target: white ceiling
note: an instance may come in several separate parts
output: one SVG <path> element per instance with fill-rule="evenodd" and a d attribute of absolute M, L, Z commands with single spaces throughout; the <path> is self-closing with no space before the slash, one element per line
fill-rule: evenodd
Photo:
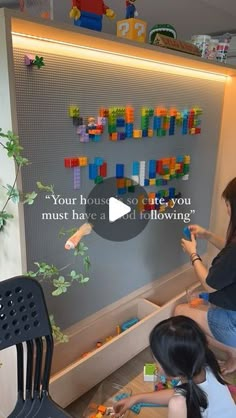
<path fill-rule="evenodd" d="M 139 18 L 148 22 L 148 30 L 155 24 L 170 23 L 177 29 L 178 38 L 183 39 L 190 39 L 192 34 L 201 34 L 224 31 L 236 30 L 236 0 L 136 0 L 136 7 L 139 13 Z M 68 17 L 68 11 L 71 5 L 71 0 L 54 0 L 55 15 L 55 20 L 73 24 Z M 106 4 L 115 10 L 117 16 L 116 20 L 124 19 L 125 13 L 125 0 L 105 0 Z M 103 32 L 116 33 L 116 26 L 114 21 L 110 21 L 104 17 Z M 9 6 L 16 4 L 16 0 L 0 0 L 0 5 Z"/>

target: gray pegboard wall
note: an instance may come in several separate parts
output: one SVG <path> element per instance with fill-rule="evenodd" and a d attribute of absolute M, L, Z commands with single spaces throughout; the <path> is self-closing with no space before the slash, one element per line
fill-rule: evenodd
<path fill-rule="evenodd" d="M 82 169 L 82 185 L 80 191 L 74 191 L 72 170 L 64 168 L 64 157 L 83 155 L 89 157 L 90 161 L 95 157 L 102 157 L 108 162 L 108 176 L 115 176 L 115 163 L 124 163 L 130 170 L 132 161 L 141 160 L 157 159 L 174 155 L 187 154 L 191 156 L 191 168 L 189 181 L 175 180 L 170 183 L 186 197 L 191 198 L 192 205 L 184 210 L 196 209 L 196 213 L 190 220 L 208 227 L 209 221 L 224 91 L 224 83 L 173 75 L 114 65 L 46 54 L 42 51 L 27 51 L 44 57 L 45 66 L 39 70 L 35 67 L 29 68 L 24 65 L 24 51 L 14 50 L 19 133 L 25 156 L 33 163 L 23 170 L 23 191 L 35 190 L 36 181 L 54 185 L 56 194 L 66 197 L 77 197 L 82 193 L 85 197 L 95 184 L 88 177 L 88 168 Z M 182 252 L 180 241 L 185 224 L 180 221 L 152 221 L 140 235 L 134 239 L 121 243 L 106 241 L 94 233 L 83 240 L 88 246 L 92 264 L 91 279 L 86 285 L 74 284 L 67 293 L 59 298 L 50 296 L 50 287 L 45 284 L 49 311 L 53 312 L 58 323 L 64 328 L 89 315 L 176 268 L 187 261 L 187 257 Z M 108 134 L 104 134 L 101 142 L 84 144 L 79 142 L 76 130 L 68 116 L 69 105 L 78 105 L 82 116 L 98 116 L 100 107 L 120 107 L 130 104 L 135 108 L 136 128 L 140 127 L 140 111 L 143 106 L 154 107 L 161 105 L 168 107 L 176 107 L 180 110 L 200 106 L 203 110 L 201 135 L 191 136 L 183 136 L 180 129 L 174 136 L 148 138 L 139 140 L 129 139 L 117 142 L 109 141 Z M 58 239 L 58 232 L 63 227 L 67 229 L 82 224 L 71 221 L 41 220 L 42 212 L 65 212 L 68 208 L 55 206 L 51 200 L 47 200 L 41 194 L 33 205 L 25 208 L 25 222 L 28 269 L 33 269 L 33 261 L 43 261 L 62 267 L 77 260 L 69 253 L 64 250 L 65 239 Z M 147 191 L 155 191 L 161 188 L 149 187 Z M 127 177 L 132 173 L 125 171 Z M 202 252 L 205 245 L 199 247 Z"/>

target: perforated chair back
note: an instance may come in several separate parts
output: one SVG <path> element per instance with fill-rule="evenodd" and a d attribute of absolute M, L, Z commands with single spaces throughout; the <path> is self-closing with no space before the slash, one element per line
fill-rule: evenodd
<path fill-rule="evenodd" d="M 51 335 L 52 331 L 42 289 L 39 283 L 34 279 L 22 276 L 16 277 L 0 282 L 0 350 L 7 348 L 14 345 L 48 335 Z"/>
<path fill-rule="evenodd" d="M 49 382 L 53 351 L 53 344 L 52 331 L 43 292 L 40 284 L 34 279 L 24 276 L 19 276 L 0 282 L 0 350 L 16 345 L 17 349 L 18 399 L 14 409 L 8 418 L 71 418 L 71 416 L 58 406 L 49 396 Z M 22 346 L 25 341 L 27 346 L 27 363 L 26 384 L 22 391 L 23 379 L 23 371 Z M 43 344 L 44 340 L 46 344 L 44 367 L 42 371 Z M 35 344 L 37 349 L 34 367 L 33 348 Z M 32 389 L 32 382 L 34 380 L 34 386 Z M 34 379 L 33 377 L 33 370 L 35 370 Z"/>

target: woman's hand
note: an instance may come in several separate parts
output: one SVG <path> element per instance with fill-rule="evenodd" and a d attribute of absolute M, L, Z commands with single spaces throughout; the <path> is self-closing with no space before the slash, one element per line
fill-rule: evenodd
<path fill-rule="evenodd" d="M 127 398 L 125 398 L 121 400 L 116 403 L 115 403 L 113 407 L 115 414 L 116 417 L 120 417 L 125 414 L 125 412 L 133 406 L 136 402 L 133 396 Z"/>
<path fill-rule="evenodd" d="M 183 251 L 187 253 L 190 257 L 192 255 L 190 254 L 196 253 L 197 247 L 197 245 L 195 237 L 193 233 L 191 233 L 191 241 L 183 239 L 181 239 L 181 245 L 183 249 Z"/>
<path fill-rule="evenodd" d="M 191 233 L 195 235 L 194 236 L 198 238 L 206 239 L 208 238 L 207 234 L 208 236 L 208 231 L 204 228 L 198 225 L 194 224 L 193 225 L 189 225 L 188 227 Z"/>

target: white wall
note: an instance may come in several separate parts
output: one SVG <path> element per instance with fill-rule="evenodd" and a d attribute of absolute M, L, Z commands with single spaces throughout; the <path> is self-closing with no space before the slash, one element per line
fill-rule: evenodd
<path fill-rule="evenodd" d="M 13 114 L 15 106 L 14 103 L 14 80 L 12 66 L 11 54 L 7 55 L 11 37 L 7 31 L 3 16 L 0 13 L 0 55 L 1 59 L 0 70 L 0 126 L 4 131 L 13 130 L 16 132 L 16 122 Z M 24 252 L 20 237 L 19 210 L 16 205 L 11 204 L 7 209 L 14 215 L 14 220 L 10 221 L 4 232 L 0 232 L 0 281 L 4 280 L 13 276 L 21 274 L 23 270 L 22 257 Z M 0 418 L 8 416 L 16 400 L 16 355 L 15 348 L 11 348 L 6 350 L 0 351 L 0 361 L 3 365 L 0 370 L 0 383 L 1 393 Z M 0 185 L 7 183 L 12 184 L 14 180 L 16 172 L 14 162 L 7 157 L 5 151 L 0 147 Z M 4 196 L 1 189 L 0 200 L 0 210 L 3 206 Z M 10 71 L 11 73 L 11 82 L 10 79 Z"/>
<path fill-rule="evenodd" d="M 211 230 L 220 235 L 225 237 L 229 220 L 226 210 L 225 204 L 221 196 L 224 189 L 229 181 L 236 176 L 236 165 L 235 163 L 236 147 L 235 116 L 236 94 L 236 79 L 232 78 L 226 85 L 224 103 L 219 151 L 218 152 L 218 159 L 213 199 L 211 221 Z M 210 245 L 208 253 L 211 258 L 218 252 Z"/>

